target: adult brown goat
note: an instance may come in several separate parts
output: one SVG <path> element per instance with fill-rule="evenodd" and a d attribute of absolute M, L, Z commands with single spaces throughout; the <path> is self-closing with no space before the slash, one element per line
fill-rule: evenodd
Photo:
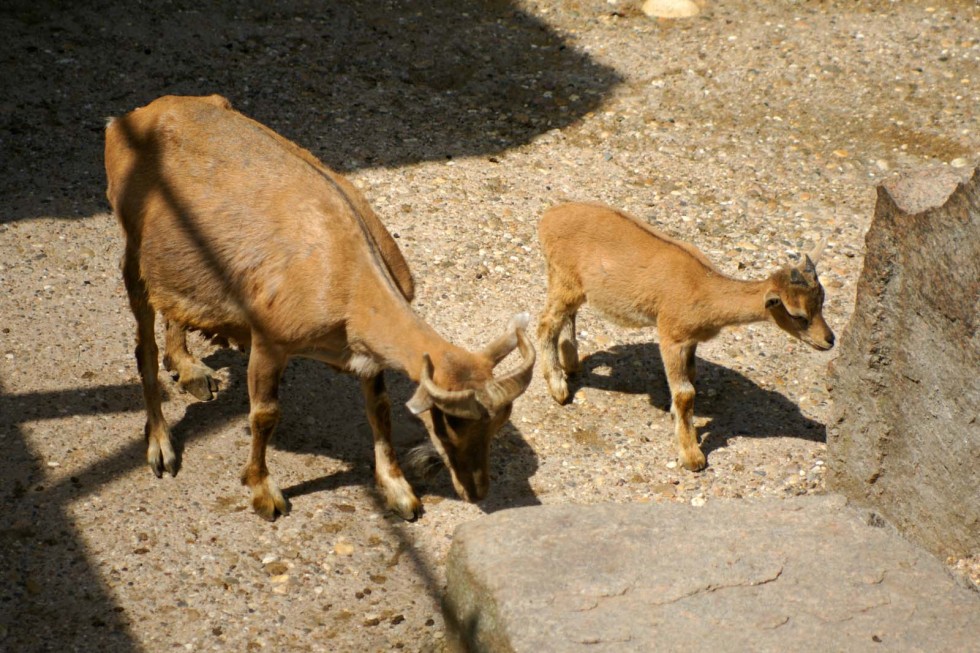
<path fill-rule="evenodd" d="M 768 320 L 818 350 L 828 350 L 834 345 L 834 335 L 822 316 L 824 293 L 814 265 L 820 248 L 805 256 L 800 264 L 781 268 L 762 281 L 741 281 L 724 276 L 696 247 L 673 239 L 628 214 L 598 204 L 570 203 L 547 210 L 539 223 L 539 237 L 547 261 L 548 277 L 547 303 L 539 322 L 538 332 L 544 376 L 553 398 L 563 404 L 570 398 L 565 374 L 579 370 L 574 316 L 585 301 L 611 321 L 629 327 L 658 326 L 661 355 L 671 393 L 671 413 L 674 418 L 681 463 L 689 470 L 700 470 L 707 464 L 693 426 L 696 345 L 715 337 L 723 327 Z"/>
<path fill-rule="evenodd" d="M 287 360 L 294 355 L 313 358 L 359 376 L 374 437 L 377 482 L 389 506 L 407 520 L 418 516 L 422 506 L 402 473 L 392 447 L 390 407 L 382 374 L 387 367 L 401 370 L 420 385 L 407 406 L 426 423 L 433 446 L 449 469 L 457 493 L 468 502 L 484 498 L 489 484 L 488 459 L 491 436 L 508 420 L 513 402 L 529 385 L 536 353 L 525 334 L 527 314 L 514 316 L 503 335 L 480 352 L 472 353 L 447 342 L 409 308 L 414 282 L 399 248 L 356 188 L 305 150 L 231 108 L 225 97 L 165 97 L 110 122 L 106 132 L 107 196 L 126 235 L 123 275 L 137 326 L 136 356 L 147 409 L 148 462 L 155 474 L 177 474 L 177 462 L 161 406 L 154 324 L 156 310 L 167 319 L 166 362 L 178 373 L 180 385 L 207 399 L 215 386 L 211 371 L 188 351 L 184 331 L 193 328 L 249 347 L 248 380 L 252 449 L 241 480 L 252 489 L 254 510 L 267 520 L 288 512 L 289 504 L 267 470 L 265 449 L 279 418 L 278 388 Z M 492 368 L 517 347 L 524 359 L 512 373 L 495 380 Z"/>

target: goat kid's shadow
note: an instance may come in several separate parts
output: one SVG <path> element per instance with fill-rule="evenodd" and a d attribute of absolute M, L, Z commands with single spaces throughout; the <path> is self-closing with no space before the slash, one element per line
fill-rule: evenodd
<path fill-rule="evenodd" d="M 284 494 L 291 499 L 309 494 L 332 491 L 345 486 L 360 485 L 375 490 L 373 437 L 367 420 L 362 393 L 355 379 L 320 362 L 298 358 L 289 362 L 283 377 L 279 395 L 281 416 L 272 444 L 278 450 L 324 456 L 348 463 L 348 470 L 308 479 L 283 489 Z M 172 426 L 175 450 L 181 464 L 185 443 L 238 420 L 245 436 L 250 437 L 248 428 L 247 355 L 230 349 L 218 349 L 202 359 L 212 369 L 223 370 L 226 378 L 212 402 L 190 402 L 183 418 Z M 487 513 L 506 508 L 540 504 L 528 481 L 538 467 L 537 457 L 518 429 L 508 422 L 494 438 L 490 461 L 491 484 L 487 497 L 477 505 Z M 430 441 L 425 427 L 404 405 L 414 391 L 413 384 L 403 375 L 387 372 L 385 377 L 392 406 L 392 439 L 409 481 L 424 504 L 433 504 L 431 497 L 427 502 L 423 495 L 459 501 L 447 471 L 442 467 L 428 478 L 420 478 L 405 466 L 408 450 Z M 237 465 L 227 473 L 238 474 Z M 243 506 L 248 502 L 243 491 Z"/>
<path fill-rule="evenodd" d="M 821 442 L 826 441 L 826 427 L 804 416 L 797 405 L 778 392 L 764 389 L 740 373 L 699 358 L 697 364 L 695 415 L 710 417 L 710 421 L 699 430 L 702 451 L 707 455 L 714 450 L 724 447 L 732 437 L 744 435 L 754 437 L 792 437 Z M 580 373 L 570 376 L 568 384 L 572 396 L 584 387 L 632 394 L 648 394 L 650 404 L 668 413 L 671 399 L 658 344 L 652 343 L 620 345 L 594 353 L 582 360 Z M 603 367 L 610 370 L 609 375 L 598 373 Z"/>

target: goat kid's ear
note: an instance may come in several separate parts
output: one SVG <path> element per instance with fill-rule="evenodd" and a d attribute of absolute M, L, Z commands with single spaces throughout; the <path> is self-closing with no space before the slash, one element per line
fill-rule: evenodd
<path fill-rule="evenodd" d="M 773 291 L 768 291 L 765 296 L 765 306 L 767 309 L 771 309 L 781 304 L 781 300 L 777 292 Z"/>
<path fill-rule="evenodd" d="M 412 414 L 417 416 L 431 409 L 434 403 L 430 394 L 426 391 L 424 387 L 420 385 L 410 399 L 406 402 L 406 406 Z"/>

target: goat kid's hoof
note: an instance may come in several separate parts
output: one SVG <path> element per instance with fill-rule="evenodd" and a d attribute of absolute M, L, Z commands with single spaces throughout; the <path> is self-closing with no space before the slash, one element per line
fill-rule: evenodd
<path fill-rule="evenodd" d="M 682 466 L 689 471 L 696 472 L 703 470 L 706 466 L 706 458 L 700 450 L 689 452 L 685 452 L 681 454 L 680 459 Z"/>
<path fill-rule="evenodd" d="M 550 393 L 556 402 L 560 405 L 564 405 L 568 403 L 570 399 L 570 394 L 567 382 L 563 377 L 559 376 L 557 379 L 547 378 L 546 380 Z"/>

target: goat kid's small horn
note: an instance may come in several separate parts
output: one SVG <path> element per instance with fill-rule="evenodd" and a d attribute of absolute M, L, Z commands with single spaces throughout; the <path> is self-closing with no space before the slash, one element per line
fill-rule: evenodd
<path fill-rule="evenodd" d="M 531 381 L 536 357 L 536 353 L 523 328 L 517 328 L 515 332 L 517 343 L 523 359 L 521 365 L 506 376 L 488 382 L 480 394 L 480 402 L 491 412 L 495 412 L 504 405 L 511 403 L 527 389 Z"/>
<path fill-rule="evenodd" d="M 430 356 L 426 353 L 423 357 L 423 364 L 420 376 L 420 387 L 424 389 L 432 401 L 439 409 L 448 414 L 465 419 L 478 419 L 484 415 L 484 409 L 476 398 L 476 390 L 449 391 L 440 387 L 432 380 L 433 366 Z"/>
<path fill-rule="evenodd" d="M 815 264 L 819 261 L 822 254 L 828 242 L 828 238 L 826 236 L 816 243 L 811 251 L 804 256 L 807 262 L 807 266 L 811 268 L 815 268 Z"/>

